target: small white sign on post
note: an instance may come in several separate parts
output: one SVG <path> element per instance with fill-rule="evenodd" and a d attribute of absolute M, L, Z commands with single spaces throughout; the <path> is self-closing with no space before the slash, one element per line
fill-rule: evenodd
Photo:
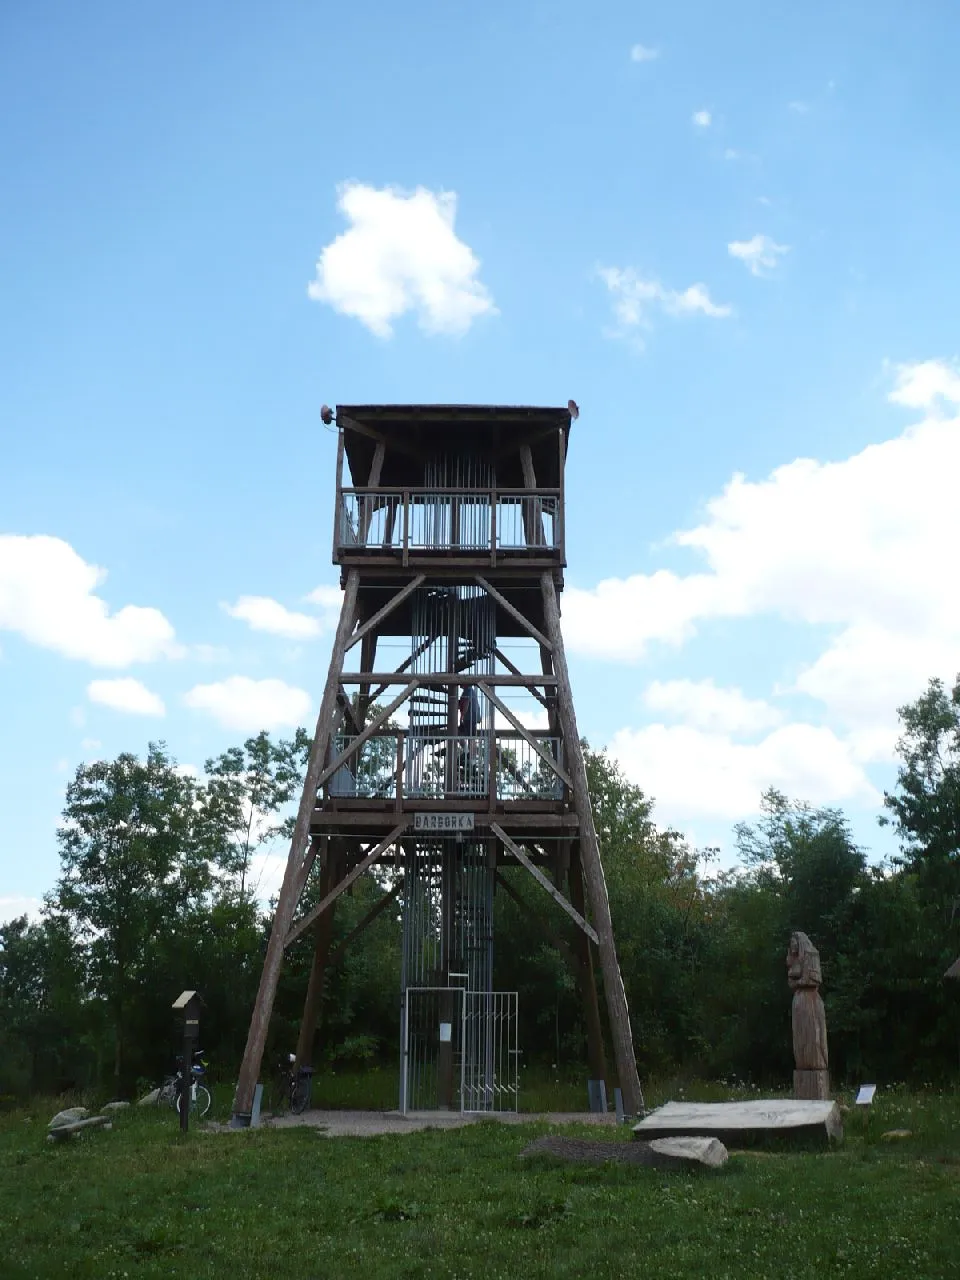
<path fill-rule="evenodd" d="M 448 1022 L 440 1022 L 440 1043 L 450 1043 L 452 1040 L 452 1024 Z"/>
<path fill-rule="evenodd" d="M 862 1106 L 866 1106 L 871 1104 L 874 1098 L 876 1087 L 875 1083 L 861 1086 L 855 1100 L 855 1105 Z"/>

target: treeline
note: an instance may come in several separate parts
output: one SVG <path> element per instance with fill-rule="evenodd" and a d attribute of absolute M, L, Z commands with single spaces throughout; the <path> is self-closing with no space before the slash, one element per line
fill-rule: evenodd
<path fill-rule="evenodd" d="M 917 702 L 902 708 L 899 779 L 881 817 L 899 836 L 900 854 L 888 864 L 871 866 L 839 809 L 813 809 L 771 790 L 764 796 L 760 822 L 736 827 L 739 866 L 720 872 L 715 851 L 690 849 L 676 832 L 657 829 L 650 801 L 604 752 L 587 752 L 591 792 L 642 1073 L 680 1072 L 761 1083 L 788 1080 L 792 1061 L 784 956 L 791 930 L 805 930 L 821 953 L 833 1078 L 923 1082 L 955 1077 L 960 1045 L 960 985 L 942 977 L 960 951 L 960 678 L 951 691 L 935 680 Z M 272 741 L 266 732 L 206 763 L 202 780 L 180 770 L 163 746 L 151 745 L 143 761 L 131 755 L 80 766 L 68 788 L 58 837 L 62 872 L 36 924 L 22 917 L 0 926 L 0 1097 L 98 1086 L 123 1096 L 161 1076 L 176 1049 L 176 1025 L 169 1005 L 182 988 L 198 988 L 206 1001 L 202 1037 L 216 1070 L 231 1079 L 242 1052 L 270 924 L 255 900 L 264 854 L 271 849 L 282 857 L 290 803 L 299 792 L 309 741 L 301 730 L 292 740 Z M 523 903 L 498 892 L 495 903 L 495 986 L 520 991 L 520 1037 L 527 1061 L 570 1066 L 586 1059 L 581 1005 L 564 946 L 567 923 L 519 868 L 510 882 Z M 397 912 L 386 911 L 337 958 L 328 974 L 320 1024 L 321 1066 L 397 1060 L 400 942 Z M 278 994 L 267 1053 L 273 1059 L 294 1047 L 308 977 L 310 947 L 292 948 Z M 391 884 L 392 870 L 363 878 L 337 906 L 333 943 L 343 939 Z"/>

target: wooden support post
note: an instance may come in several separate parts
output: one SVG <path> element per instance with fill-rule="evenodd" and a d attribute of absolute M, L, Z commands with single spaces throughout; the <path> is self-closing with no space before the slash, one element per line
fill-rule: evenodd
<path fill-rule="evenodd" d="M 618 1076 L 626 1113 L 635 1116 L 644 1114 L 644 1102 L 638 1073 L 627 1000 L 616 952 L 607 891 L 599 850 L 599 845 L 590 801 L 585 763 L 577 725 L 561 630 L 559 605 L 552 573 L 546 570 L 541 576 L 544 616 L 558 688 L 558 712 L 563 733 L 567 768 L 571 776 L 574 800 L 580 823 L 580 850 L 586 892 L 598 937 L 598 947 Z"/>
<path fill-rule="evenodd" d="M 323 762 L 326 755 L 347 642 L 354 625 L 357 606 L 359 575 L 357 569 L 351 569 L 347 576 L 340 617 L 334 640 L 330 666 L 318 716 L 314 739 L 308 759 L 304 785 L 272 927 L 237 1084 L 233 1106 L 233 1120 L 242 1125 L 250 1115 L 282 964 L 285 941 L 303 886 L 301 876 L 304 861 L 308 854 L 310 822 L 316 802 Z"/>
<path fill-rule="evenodd" d="M 577 977 L 587 1038 L 589 1079 L 607 1081 L 607 1069 L 593 960 L 593 953 L 588 939 L 579 933 L 576 939 L 577 960 Z M 571 902 L 582 914 L 585 910 L 583 879 L 579 852 L 576 848 L 571 857 L 568 870 Z"/>
<path fill-rule="evenodd" d="M 333 914 L 332 910 L 320 917 L 316 926 L 314 952 L 298 1039 L 294 1069 L 312 1065 L 313 1051 L 320 1011 L 323 984 L 332 938 Z M 339 847 L 335 856 L 332 851 L 321 871 L 319 883 L 320 895 L 326 896 L 342 864 Z M 335 841 L 336 846 L 341 845 L 342 841 Z"/>

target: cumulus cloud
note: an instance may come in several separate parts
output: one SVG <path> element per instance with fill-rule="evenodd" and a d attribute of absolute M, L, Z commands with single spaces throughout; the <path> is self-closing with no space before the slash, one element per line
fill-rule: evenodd
<path fill-rule="evenodd" d="M 259 596 L 241 596 L 234 605 L 225 604 L 221 606 L 229 616 L 247 622 L 251 629 L 292 639 L 306 639 L 318 636 L 322 630 L 320 622 L 315 618 L 302 613 L 292 611 L 271 598 Z"/>
<path fill-rule="evenodd" d="M 342 609 L 343 593 L 339 586 L 321 584 L 304 597 L 304 603 L 312 604 L 319 609 L 321 626 L 326 630 L 336 626 Z"/>
<path fill-rule="evenodd" d="M 297 727 L 305 718 L 311 709 L 310 693 L 274 678 L 256 680 L 242 676 L 233 676 L 221 682 L 197 685 L 184 695 L 184 702 L 191 708 L 207 712 L 226 728 L 243 732 Z"/>
<path fill-rule="evenodd" d="M 421 329 L 430 334 L 463 334 L 479 317 L 497 313 L 491 296 L 479 278 L 480 263 L 471 248 L 454 233 L 458 197 L 452 192 L 435 193 L 421 187 L 411 192 L 350 182 L 339 186 L 337 205 L 350 227 L 322 250 L 315 278 L 308 287 L 309 297 L 361 322 L 379 338 L 390 338 L 395 320 L 413 311 Z"/>
<path fill-rule="evenodd" d="M 775 269 L 781 257 L 789 251 L 789 246 L 777 244 L 770 236 L 757 234 L 747 241 L 733 241 L 728 244 L 728 253 L 733 257 L 743 262 L 753 276 L 761 276 Z"/>
<path fill-rule="evenodd" d="M 932 675 L 952 678 L 960 664 L 960 597 L 948 586 L 949 549 L 960 543 L 960 507 L 955 498 L 955 476 L 960 473 L 960 419 L 932 417 L 893 438 L 834 463 L 799 458 L 756 482 L 737 474 L 706 506 L 705 519 L 695 527 L 673 535 L 672 542 L 693 552 L 700 564 L 687 575 L 665 570 L 602 582 L 588 591 L 571 587 L 565 593 L 564 628 L 571 650 L 624 661 L 643 659 L 653 641 L 679 646 L 711 618 L 774 616 L 795 624 L 828 629 L 828 638 L 818 657 L 798 672 L 794 690 L 817 700 L 839 723 L 860 734 L 858 757 L 875 759 L 882 750 L 889 752 L 896 707 L 917 696 Z M 895 396 L 902 402 L 954 393 L 950 369 L 914 366 L 898 370 Z"/>
<path fill-rule="evenodd" d="M 687 726 L 649 725 L 639 729 L 625 729 L 615 734 L 608 746 L 628 776 L 656 800 L 658 810 L 673 824 L 705 818 L 737 820 L 757 811 L 760 794 L 771 786 L 820 806 L 853 802 L 877 805 L 882 798 L 867 778 L 850 745 L 827 728 L 805 724 L 789 724 L 776 729 L 757 743 L 735 743 L 728 736 Z"/>
<path fill-rule="evenodd" d="M 612 336 L 622 337 L 650 327 L 652 312 L 657 311 L 672 317 L 687 317 L 699 314 L 711 318 L 726 318 L 734 314 L 731 306 L 713 302 L 705 285 L 697 282 L 683 290 L 669 289 L 656 280 L 641 278 L 633 268 L 599 267 L 597 273 L 611 296 L 614 314 L 618 327 Z"/>
<path fill-rule="evenodd" d="M 176 643 L 174 629 L 162 613 L 155 608 L 127 605 L 112 613 L 108 605 L 96 592 L 108 576 L 104 569 L 86 562 L 66 541 L 50 536 L 0 535 L 0 628 L 18 633 L 28 641 L 68 657 L 104 667 L 123 668 L 135 663 L 182 656 L 184 650 Z"/>
<path fill-rule="evenodd" d="M 712 115 L 710 111 L 705 109 L 701 109 L 693 113 L 692 118 L 692 122 L 696 127 L 704 129 L 709 128 L 712 122 Z"/>
<path fill-rule="evenodd" d="M 719 687 L 710 679 L 698 681 L 681 679 L 666 682 L 654 681 L 644 690 L 643 701 L 648 709 L 689 726 L 710 732 L 734 735 L 751 734 L 771 728 L 781 723 L 783 716 L 782 712 L 765 701 L 746 697 L 740 689 Z"/>
<path fill-rule="evenodd" d="M 897 365 L 895 369 L 895 385 L 888 397 L 892 402 L 908 408 L 934 410 L 941 400 L 951 405 L 960 405 L 960 375 L 954 365 L 941 360 L 928 360 L 923 362 Z"/>
<path fill-rule="evenodd" d="M 87 695 L 91 701 L 125 713 L 163 717 L 165 713 L 165 707 L 160 697 L 151 691 L 140 681 L 130 677 L 124 678 L 94 680 L 87 687 Z"/>
<path fill-rule="evenodd" d="M 630 52 L 631 60 L 638 63 L 642 63 L 652 61 L 658 59 L 660 55 L 659 49 L 638 43 L 632 46 Z"/>

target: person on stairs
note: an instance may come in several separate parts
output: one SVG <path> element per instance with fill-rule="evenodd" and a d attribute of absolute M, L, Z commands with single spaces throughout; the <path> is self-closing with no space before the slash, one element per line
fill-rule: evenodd
<path fill-rule="evenodd" d="M 462 773 L 465 767 L 467 789 L 470 789 L 470 780 L 475 771 L 478 754 L 478 737 L 480 722 L 480 708 L 479 697 L 475 684 L 461 686 L 461 694 L 458 705 L 459 720 L 458 725 L 458 735 L 461 739 L 459 754 Z"/>

